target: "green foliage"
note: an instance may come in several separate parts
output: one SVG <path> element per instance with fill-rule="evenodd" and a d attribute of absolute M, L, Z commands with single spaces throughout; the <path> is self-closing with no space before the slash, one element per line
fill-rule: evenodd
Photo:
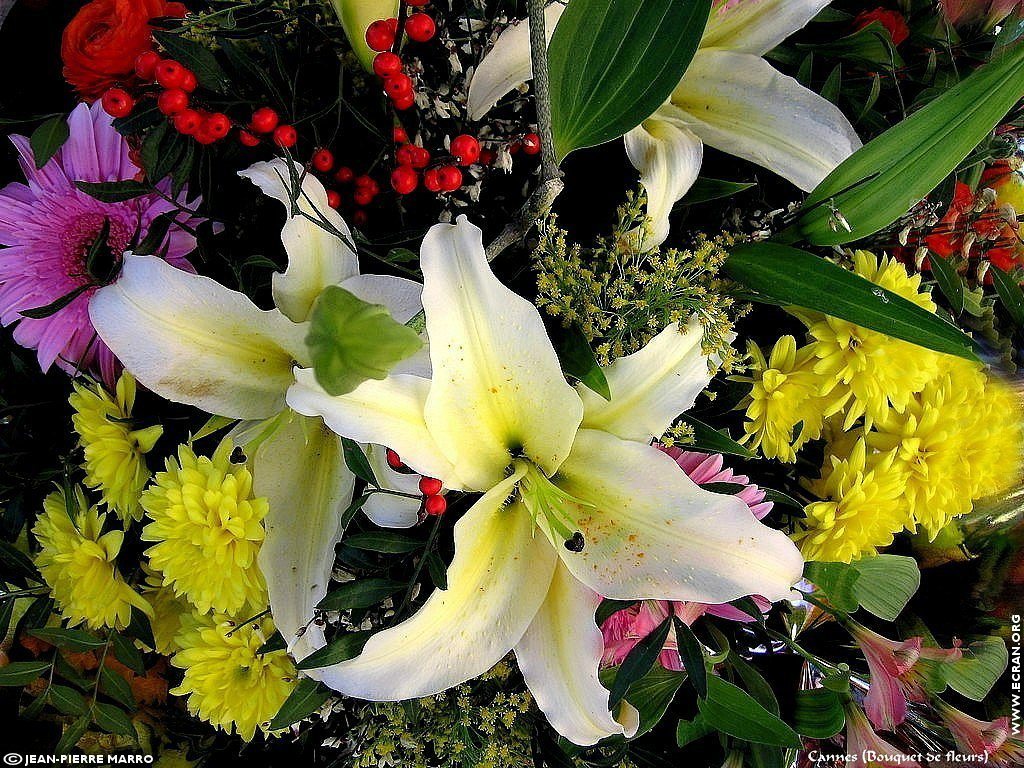
<path fill-rule="evenodd" d="M 808 562 L 805 566 L 804 576 L 819 588 L 832 606 L 845 613 L 853 613 L 859 605 L 869 612 L 888 621 L 895 621 L 920 586 L 921 576 L 915 560 L 909 557 L 883 554 L 857 560 L 849 564 L 833 562 Z"/>
<path fill-rule="evenodd" d="M 711 676 L 708 680 L 708 697 L 697 700 L 700 713 L 706 723 L 719 731 L 753 743 L 791 747 L 800 747 L 802 742 L 794 730 L 743 690 L 717 676 Z"/>
<path fill-rule="evenodd" d="M 60 114 L 47 120 L 37 127 L 30 137 L 30 147 L 32 151 L 36 168 L 41 170 L 63 145 L 70 136 L 70 130 L 66 118 Z"/>
<path fill-rule="evenodd" d="M 271 722 L 270 726 L 271 730 L 275 730 L 285 728 L 317 711 L 332 695 L 331 691 L 320 683 L 309 678 L 302 678 Z"/>

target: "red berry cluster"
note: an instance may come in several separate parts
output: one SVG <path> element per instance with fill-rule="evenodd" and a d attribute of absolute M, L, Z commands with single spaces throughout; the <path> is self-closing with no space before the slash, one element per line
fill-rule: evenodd
<path fill-rule="evenodd" d="M 446 510 L 447 503 L 445 498 L 442 494 L 443 486 L 441 481 L 435 478 L 423 476 L 419 481 L 418 485 L 420 492 L 424 497 L 423 510 L 427 515 L 437 516 L 443 514 Z M 412 472 L 402 461 L 398 454 L 391 449 L 386 449 L 386 460 L 391 469 L 400 472 L 407 473 Z"/>
<path fill-rule="evenodd" d="M 383 90 L 397 110 L 406 110 L 413 106 L 415 99 L 412 79 L 403 70 L 403 64 L 399 55 L 392 50 L 395 46 L 400 23 L 397 18 L 377 19 L 369 25 L 365 34 L 367 45 L 373 50 L 379 52 L 373 62 L 374 73 L 381 79 Z M 426 42 L 433 38 L 436 33 L 436 24 L 430 16 L 420 11 L 409 16 L 404 23 L 404 32 L 412 40 L 419 42 Z M 425 1 L 408 5 L 425 5 Z"/>

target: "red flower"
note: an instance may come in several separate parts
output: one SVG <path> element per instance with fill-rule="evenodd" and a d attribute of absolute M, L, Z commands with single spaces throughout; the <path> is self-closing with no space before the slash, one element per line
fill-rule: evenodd
<path fill-rule="evenodd" d="M 860 13 L 856 18 L 854 23 L 856 30 L 863 29 L 873 22 L 878 22 L 889 31 L 894 45 L 898 46 L 909 37 L 910 31 L 905 19 L 899 12 L 880 8 Z"/>
<path fill-rule="evenodd" d="M 138 55 L 153 48 L 150 20 L 162 16 L 181 16 L 185 8 L 180 3 L 161 0 L 93 0 L 82 7 L 64 30 L 61 53 L 64 64 L 63 76 L 87 102 L 99 98 L 105 90 L 116 84 L 130 80 L 134 75 L 134 64 Z"/>

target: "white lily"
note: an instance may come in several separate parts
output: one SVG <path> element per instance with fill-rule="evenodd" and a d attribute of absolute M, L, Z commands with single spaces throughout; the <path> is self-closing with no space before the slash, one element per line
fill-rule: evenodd
<path fill-rule="evenodd" d="M 716 0 L 699 48 L 670 100 L 625 137 L 626 151 L 647 192 L 647 213 L 653 225 L 644 247 L 655 247 L 667 239 L 671 208 L 692 187 L 701 167 L 704 144 L 766 167 L 808 192 L 862 144 L 849 121 L 835 105 L 774 69 L 762 56 L 813 19 L 831 0 Z M 531 77 L 528 25 L 521 22 L 502 33 L 476 71 L 470 84 L 468 110 L 471 119 L 480 119 L 507 92 Z M 552 30 L 566 6 L 556 2 L 546 9 L 547 29 Z"/>
<path fill-rule="evenodd" d="M 319 670 L 321 680 L 340 692 L 369 700 L 400 700 L 431 695 L 481 674 L 513 650 L 536 701 L 556 730 L 577 744 L 592 744 L 609 735 L 635 733 L 637 713 L 625 705 L 615 718 L 609 710 L 609 695 L 597 679 L 604 644 L 593 614 L 600 598 L 685 600 L 720 604 L 755 592 L 776 600 L 787 597 L 802 571 L 802 558 L 786 535 L 758 523 L 740 499 L 701 490 L 652 442 L 692 403 L 709 381 L 707 358 L 700 352 L 701 328 L 695 321 L 684 332 L 673 323 L 638 353 L 620 359 L 605 370 L 612 396 L 609 402 L 588 390 L 567 384 L 536 307 L 501 284 L 487 265 L 480 230 L 461 217 L 456 225 L 435 225 L 422 243 L 423 299 L 433 378 L 399 374 L 382 381 L 366 381 L 347 396 L 331 397 L 317 385 L 311 370 L 299 370 L 287 401 L 299 413 L 322 416 L 329 427 L 358 441 L 374 440 L 394 448 L 413 469 L 442 480 L 445 486 L 484 494 L 455 525 L 455 556 L 448 570 L 448 589 L 434 591 L 413 618 L 370 637 L 360 657 Z"/>
<path fill-rule="evenodd" d="M 293 379 L 293 365 L 310 363 L 305 341 L 310 311 L 317 296 L 326 286 L 339 285 L 365 301 L 387 305 L 397 322 L 406 322 L 420 311 L 420 284 L 399 278 L 358 274 L 358 260 L 348 243 L 352 235 L 342 218 L 328 206 L 325 188 L 313 176 L 305 176 L 297 205 L 312 217 L 321 216 L 346 237 L 344 241 L 302 216 L 288 216 L 281 235 L 289 260 L 286 272 L 273 275 L 273 294 L 277 308 L 263 311 L 243 295 L 208 278 L 178 270 L 157 257 L 125 255 L 122 278 L 94 294 L 89 313 L 99 335 L 142 384 L 168 400 L 189 404 L 207 412 L 249 422 L 236 434 L 253 461 L 255 494 L 269 498 L 266 533 L 258 560 L 266 581 L 275 622 L 293 652 L 303 655 L 324 642 L 322 629 L 311 622 L 315 606 L 325 594 L 334 560 L 333 548 L 341 536 L 341 514 L 352 500 L 355 478 L 346 466 L 339 438 L 317 421 L 288 410 L 285 395 Z M 416 523 L 418 504 L 403 498 L 374 493 L 363 508 L 376 523 L 396 528 Z M 285 160 L 258 163 L 240 174 L 258 185 L 263 192 L 290 207 L 290 176 Z M 377 450 L 369 452 L 377 477 L 386 485 L 400 487 L 410 479 L 390 471 Z M 303 537 L 293 536 L 296 528 L 303 530 Z"/>

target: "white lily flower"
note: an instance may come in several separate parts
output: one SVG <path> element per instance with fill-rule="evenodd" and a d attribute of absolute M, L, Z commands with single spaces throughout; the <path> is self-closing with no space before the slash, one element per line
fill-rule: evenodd
<path fill-rule="evenodd" d="M 671 208 L 689 189 L 699 174 L 705 144 L 766 167 L 808 192 L 862 144 L 849 121 L 835 105 L 774 69 L 762 56 L 813 19 L 831 0 L 717 0 L 695 57 L 667 103 L 625 136 L 626 150 L 646 189 L 652 232 L 643 245 L 652 249 L 667 239 Z M 471 119 L 480 119 L 503 95 L 531 77 L 530 46 L 527 25 L 521 22 L 503 32 L 475 72 L 469 90 L 468 109 Z M 555 2 L 545 11 L 548 28 L 553 28 L 566 6 Z"/>
<path fill-rule="evenodd" d="M 484 494 L 455 525 L 455 556 L 448 570 L 448 589 L 434 591 L 414 617 L 370 637 L 360 657 L 318 670 L 320 679 L 339 692 L 369 700 L 400 700 L 431 695 L 480 675 L 514 649 L 529 688 L 555 729 L 576 744 L 592 744 L 609 735 L 635 733 L 638 716 L 627 704 L 615 718 L 609 710 L 609 694 L 597 680 L 603 645 L 593 614 L 601 596 L 622 599 L 662 599 L 722 603 L 750 594 L 785 599 L 802 573 L 802 559 L 787 535 L 758 523 L 740 499 L 699 489 L 666 454 L 650 445 L 710 382 L 699 324 L 669 326 L 643 349 L 605 368 L 612 400 L 567 383 L 536 307 L 501 284 L 486 263 L 481 231 L 462 216 L 455 225 L 438 224 L 429 231 L 422 244 L 423 295 L 433 378 L 402 374 L 364 383 L 349 394 L 333 398 L 318 386 L 311 370 L 299 370 L 287 401 L 299 413 L 322 416 L 330 428 L 355 440 L 380 442 L 396 450 L 411 468 L 442 480 L 445 486 Z"/>
<path fill-rule="evenodd" d="M 334 561 L 333 548 L 341 536 L 340 516 L 352 500 L 355 479 L 345 463 L 339 437 L 317 421 L 289 410 L 284 395 L 294 382 L 293 366 L 310 362 L 305 342 L 309 315 L 316 297 L 326 286 L 339 285 L 365 301 L 387 305 L 397 322 L 406 322 L 421 310 L 420 284 L 399 278 L 359 274 L 357 256 L 347 243 L 300 215 L 287 217 L 281 236 L 289 260 L 286 272 L 273 275 L 273 295 L 278 308 L 262 311 L 245 296 L 206 277 L 181 271 L 154 256 L 125 255 L 122 277 L 95 293 L 89 313 L 100 337 L 141 383 L 168 400 L 191 405 L 210 413 L 249 422 L 236 435 L 253 462 L 255 494 L 269 498 L 266 533 L 259 557 L 276 624 L 293 652 L 304 655 L 325 642 L 322 629 L 311 622 L 314 607 L 325 595 Z M 380 526 L 405 527 L 416 524 L 418 504 L 408 499 L 374 493 L 363 509 Z M 290 208 L 289 165 L 282 159 L 257 164 L 240 174 Z M 351 243 L 351 234 L 342 217 L 328 206 L 325 189 L 313 176 L 305 176 L 297 205 L 312 217 L 322 216 Z M 376 476 L 386 487 L 401 487 L 408 479 L 389 470 L 383 461 L 374 461 Z M 404 360 L 406 368 L 423 372 L 423 366 Z M 293 536 L 296 528 L 303 530 L 304 537 Z"/>

